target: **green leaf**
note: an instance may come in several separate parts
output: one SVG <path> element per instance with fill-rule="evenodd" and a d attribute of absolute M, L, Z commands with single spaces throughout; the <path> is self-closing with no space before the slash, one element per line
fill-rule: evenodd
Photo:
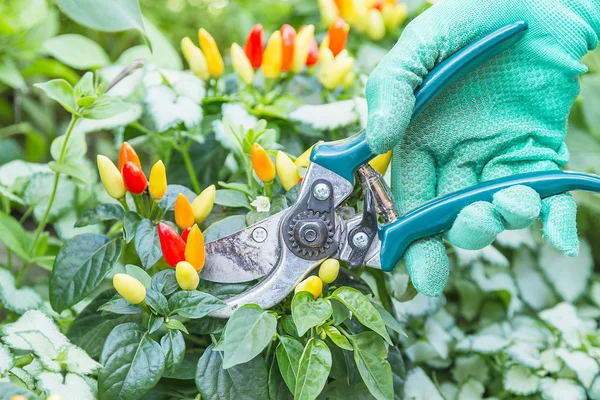
<path fill-rule="evenodd" d="M 169 313 L 168 301 L 165 296 L 161 293 L 152 289 L 147 289 L 146 294 L 146 302 L 151 309 L 157 314 L 167 316 Z"/>
<path fill-rule="evenodd" d="M 520 365 L 513 365 L 505 371 L 503 382 L 505 390 L 520 396 L 532 395 L 537 392 L 540 382 L 540 378 L 529 369 Z"/>
<path fill-rule="evenodd" d="M 115 295 L 112 299 L 107 302 L 99 307 L 97 311 L 101 311 L 104 313 L 109 313 L 127 315 L 133 315 L 142 314 L 143 311 L 140 305 L 135 305 L 130 303 L 119 295 Z"/>
<path fill-rule="evenodd" d="M 244 305 L 235 311 L 229 320 L 226 327 L 224 339 L 224 356 L 223 367 L 227 369 L 239 364 L 245 363 L 251 360 L 259 354 L 271 341 L 276 332 L 277 321 L 275 316 L 263 310 L 258 305 Z"/>
<path fill-rule="evenodd" d="M 350 311 L 341 303 L 334 299 L 330 299 L 330 303 L 332 306 L 332 316 L 334 321 L 334 325 L 339 325 L 346 320 L 351 317 Z"/>
<path fill-rule="evenodd" d="M 585 400 L 587 397 L 585 389 L 579 385 L 574 381 L 570 379 L 553 379 L 549 377 L 541 379 L 540 391 L 544 400 L 561 400 L 565 399 L 574 400 Z"/>
<path fill-rule="evenodd" d="M 10 351 L 9 347 L 0 344 L 0 376 L 4 376 L 8 371 L 14 367 L 14 355 Z"/>
<path fill-rule="evenodd" d="M 173 314 L 177 314 L 183 317 L 193 319 L 201 318 L 212 312 L 225 307 L 227 305 L 220 300 L 209 294 L 195 290 L 191 291 L 186 290 L 174 294 L 168 301 L 169 308 Z"/>
<path fill-rule="evenodd" d="M 29 244 L 29 239 L 26 232 L 18 221 L 14 218 L 6 213 L 0 212 L 0 230 L 2 233 L 0 240 L 8 249 L 12 251 L 25 261 L 29 260 L 28 250 Z"/>
<path fill-rule="evenodd" d="M 18 314 L 21 314 L 29 310 L 39 308 L 43 302 L 42 298 L 32 287 L 24 286 L 17 288 L 15 284 L 15 279 L 11 272 L 3 268 L 0 271 L 0 303 L 7 309 Z"/>
<path fill-rule="evenodd" d="M 297 375 L 301 357 L 304 349 L 300 341 L 290 336 L 280 336 L 280 342 L 276 349 L 276 356 L 280 372 L 290 392 L 294 393 L 295 391 Z"/>
<path fill-rule="evenodd" d="M 78 103 L 82 99 L 86 99 L 91 98 L 94 102 L 95 100 L 96 91 L 94 85 L 94 73 L 90 71 L 85 73 L 78 81 L 74 87 L 73 91 L 75 99 Z"/>
<path fill-rule="evenodd" d="M 263 357 L 259 356 L 244 364 L 239 365 L 226 369 L 223 368 L 221 355 L 218 351 L 214 351 L 214 344 L 207 348 L 198 362 L 195 382 L 203 400 L 210 400 L 235 399 L 245 400 L 268 399 L 268 373 Z"/>
<path fill-rule="evenodd" d="M 159 204 L 159 207 L 163 210 L 173 210 L 174 208 L 175 201 L 179 194 L 184 194 L 188 199 L 191 203 L 195 199 L 197 195 L 192 191 L 186 187 L 181 185 L 168 185 L 165 195 Z"/>
<path fill-rule="evenodd" d="M 246 219 L 244 215 L 235 215 L 223 219 L 214 223 L 207 228 L 203 233 L 206 243 L 210 242 L 238 231 L 246 227 Z"/>
<path fill-rule="evenodd" d="M 147 289 L 151 288 L 152 281 L 152 277 L 145 271 L 139 267 L 128 263 L 125 267 L 127 273 L 135 278 L 143 284 Z"/>
<path fill-rule="evenodd" d="M 142 266 L 147 270 L 153 267 L 162 257 L 162 252 L 160 244 L 160 240 L 158 236 L 157 225 L 149 220 L 144 218 L 138 223 L 137 223 L 134 243 L 136 251 L 142 263 Z"/>
<path fill-rule="evenodd" d="M 164 322 L 164 318 L 163 316 L 159 316 L 152 314 L 150 314 L 148 318 L 148 326 L 147 324 L 148 333 L 151 334 L 155 332 L 162 327 L 162 326 Z"/>
<path fill-rule="evenodd" d="M 391 366 L 386 359 L 388 353 L 385 343 L 377 333 L 373 332 L 364 332 L 351 337 L 352 344 L 354 348 L 354 359 L 360 374 L 369 390 L 374 397 L 379 400 L 394 398 L 394 391 Z"/>
<path fill-rule="evenodd" d="M 124 239 L 126 243 L 130 243 L 135 236 L 138 223 L 143 219 L 136 212 L 130 211 L 126 211 L 123 220 L 124 228 L 123 226 L 124 235 Z"/>
<path fill-rule="evenodd" d="M 315 338 L 311 338 L 307 343 L 300 360 L 294 395 L 295 400 L 312 400 L 316 399 L 323 389 L 327 381 L 332 363 L 331 353 L 325 342 Z"/>
<path fill-rule="evenodd" d="M 125 323 L 114 328 L 107 339 L 100 358 L 100 362 L 104 367 L 98 375 L 98 397 L 104 399 L 125 399 L 130 400 L 141 399 L 149 389 L 155 386 L 163 373 L 165 362 L 163 352 L 160 345 L 150 337 L 148 333 L 140 325 L 133 323 Z"/>
<path fill-rule="evenodd" d="M 283 379 L 279 369 L 277 360 L 273 358 L 269 372 L 268 380 L 269 400 L 293 400 L 293 396 Z"/>
<path fill-rule="evenodd" d="M 239 207 L 244 207 L 253 210 L 248 200 L 247 195 L 238 191 L 234 190 L 225 189 L 221 189 L 216 191 L 215 204 L 221 205 L 226 207 L 230 207 L 234 208 Z"/>
<path fill-rule="evenodd" d="M 18 89 L 24 92 L 28 91 L 27 85 L 17 66 L 12 59 L 7 56 L 3 56 L 0 61 L 0 82 L 1 82 L 14 89 Z"/>
<path fill-rule="evenodd" d="M 87 144 L 85 139 L 85 135 L 82 134 L 72 133 L 69 138 L 62 162 L 70 162 L 73 164 L 77 164 L 85 157 L 87 150 Z M 67 136 L 63 134 L 52 141 L 50 150 L 52 157 L 55 161 L 59 161 L 64 142 Z"/>
<path fill-rule="evenodd" d="M 54 161 L 48 162 L 48 166 L 52 171 L 72 177 L 84 183 L 91 183 L 91 177 L 88 170 L 82 169 L 80 165 L 69 164 L 67 163 L 60 164 Z"/>
<path fill-rule="evenodd" d="M 186 328 L 181 321 L 171 318 L 165 325 L 168 329 L 177 330 L 187 334 L 189 334 L 188 330 Z"/>
<path fill-rule="evenodd" d="M 72 86 L 66 81 L 62 79 L 57 79 L 46 82 L 34 84 L 34 86 L 44 91 L 47 96 L 61 104 L 69 113 L 76 114 L 76 106 Z"/>
<path fill-rule="evenodd" d="M 18 395 L 24 396 L 27 400 L 40 400 L 41 398 L 36 395 L 32 392 L 27 389 L 20 386 L 16 384 L 8 382 L 0 382 L 0 392 L 3 396 L 3 400 L 6 399 L 10 399 Z"/>
<path fill-rule="evenodd" d="M 58 0 L 57 4 L 63 13 L 64 13 L 71 19 L 80 24 L 99 31 L 106 32 L 118 32 L 135 29 L 145 35 L 144 25 L 140 8 L 137 0 L 105 0 L 101 2 L 93 0 Z"/>
<path fill-rule="evenodd" d="M 322 299 L 314 299 L 314 296 L 310 293 L 302 290 L 294 295 L 291 305 L 292 315 L 299 334 L 301 336 L 305 334 L 310 328 L 320 325 L 327 321 L 332 314 L 332 308 L 328 300 Z"/>
<path fill-rule="evenodd" d="M 334 292 L 331 297 L 339 301 L 346 306 L 359 321 L 359 322 L 377 333 L 381 336 L 391 345 L 393 345 L 387 331 L 384 323 L 380 315 L 366 296 L 356 289 L 348 287 L 341 287 Z"/>
<path fill-rule="evenodd" d="M 171 269 L 167 269 L 159 272 L 152 277 L 152 282 L 151 287 L 155 290 L 162 293 L 165 297 L 170 295 L 179 289 L 179 286 L 176 279 L 176 275 L 175 270 Z"/>
<path fill-rule="evenodd" d="M 58 372 L 53 372 L 43 371 L 37 378 L 36 387 L 41 391 L 54 394 L 63 398 L 71 397 L 76 398 L 79 400 L 94 400 L 96 396 L 88 382 L 81 376 L 77 374 L 69 373 L 64 375 Z"/>
<path fill-rule="evenodd" d="M 76 222 L 74 227 L 82 227 L 106 221 L 116 220 L 119 221 L 124 219 L 125 211 L 121 205 L 109 203 L 98 204 L 98 205 L 91 209 L 86 210 Z"/>
<path fill-rule="evenodd" d="M 373 305 L 379 313 L 386 326 L 396 332 L 406 337 L 408 337 L 400 324 L 384 307 L 376 303 L 372 303 Z"/>
<path fill-rule="evenodd" d="M 55 311 L 60 312 L 74 305 L 98 287 L 120 257 L 122 249 L 122 243 L 120 239 L 111 239 L 105 235 L 93 234 L 84 234 L 75 237 L 67 242 L 59 251 L 55 261 L 50 280 L 50 303 Z"/>
<path fill-rule="evenodd" d="M 404 396 L 409 399 L 416 400 L 446 400 L 440 393 L 437 387 L 420 367 L 416 367 L 410 371 L 407 376 L 407 380 L 405 385 Z"/>
<path fill-rule="evenodd" d="M 173 330 L 169 329 L 167 333 L 162 337 L 160 342 L 165 358 L 165 374 L 170 375 L 174 374 L 184 360 L 185 350 L 185 342 L 182 333 L 178 330 Z"/>
<path fill-rule="evenodd" d="M 323 329 L 326 334 L 332 341 L 335 344 L 339 347 L 345 350 L 353 350 L 353 347 L 348 340 L 338 329 L 333 326 L 329 326 Z"/>
<path fill-rule="evenodd" d="M 44 46 L 47 52 L 53 57 L 57 59 L 67 66 L 81 70 L 86 70 L 104 67 L 110 63 L 110 59 L 102 47 L 92 40 L 84 36 L 77 34 L 64 34 L 45 41 Z"/>
<path fill-rule="evenodd" d="M 109 119 L 110 118 L 127 111 L 132 107 L 132 104 L 128 103 L 117 97 L 105 95 L 103 95 L 96 100 L 90 107 L 86 108 L 82 111 L 82 116 L 88 119 L 97 120 Z"/>

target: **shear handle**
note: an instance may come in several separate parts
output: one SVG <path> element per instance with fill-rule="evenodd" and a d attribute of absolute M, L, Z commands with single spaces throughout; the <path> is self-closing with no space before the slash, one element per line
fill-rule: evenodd
<path fill-rule="evenodd" d="M 476 186 L 438 198 L 426 203 L 402 216 L 392 223 L 379 227 L 379 237 L 381 241 L 380 257 L 382 270 L 391 271 L 397 264 L 410 244 L 417 240 L 441 233 L 449 229 L 462 209 L 472 203 L 479 201 L 486 201 L 491 202 L 495 193 L 506 188 L 517 185 L 525 185 L 535 190 L 544 198 L 574 190 L 581 190 L 600 193 L 600 177 L 594 175 L 581 173 L 557 171 L 548 171 L 516 175 L 482 183 Z"/>
<path fill-rule="evenodd" d="M 519 21 L 504 27 L 488 35 L 481 38 L 457 52 L 430 71 L 422 83 L 415 91 L 415 106 L 412 116 L 412 121 L 431 103 L 434 98 L 449 86 L 490 59 L 512 46 L 515 42 L 519 40 L 528 28 L 528 24 L 524 21 Z M 376 156 L 368 146 L 364 132 L 360 132 L 356 135 L 347 139 L 315 146 L 310 160 L 338 174 L 350 182 L 354 182 L 354 173 L 358 167 L 366 163 Z"/>

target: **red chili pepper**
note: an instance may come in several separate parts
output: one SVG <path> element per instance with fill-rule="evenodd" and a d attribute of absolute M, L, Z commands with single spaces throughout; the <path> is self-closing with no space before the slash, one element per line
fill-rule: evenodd
<path fill-rule="evenodd" d="M 281 27 L 280 31 L 282 38 L 282 67 L 281 67 L 283 71 L 288 71 L 291 67 L 293 63 L 294 53 L 294 45 L 296 34 L 296 30 L 291 26 L 286 24 Z"/>
<path fill-rule="evenodd" d="M 125 187 L 128 191 L 134 194 L 139 194 L 143 193 L 146 189 L 147 185 L 147 180 L 145 175 L 141 168 L 139 168 L 134 162 L 128 161 L 124 165 L 122 171 L 122 175 Z"/>
<path fill-rule="evenodd" d="M 248 35 L 244 48 L 244 50 L 253 68 L 258 68 L 261 66 L 263 57 L 264 50 L 263 35 L 263 28 L 261 24 L 256 24 L 251 30 Z"/>
<path fill-rule="evenodd" d="M 184 242 L 187 243 L 187 239 L 192 227 L 188 227 L 183 231 L 181 236 Z"/>
<path fill-rule="evenodd" d="M 382 11 L 384 3 L 384 1 L 380 0 L 376 2 L 373 6 L 373 8 L 375 8 L 379 10 L 380 11 Z"/>
<path fill-rule="evenodd" d="M 313 36 L 311 43 L 310 42 L 309 52 L 306 61 L 306 66 L 310 67 L 314 65 L 318 62 L 319 58 L 319 50 L 318 45 L 315 38 Z"/>
<path fill-rule="evenodd" d="M 329 42 L 329 48 L 333 54 L 334 58 L 336 56 L 345 48 L 348 36 L 349 26 L 344 19 L 340 17 L 333 22 L 329 28 L 328 32 Z"/>
<path fill-rule="evenodd" d="M 123 142 L 120 149 L 119 156 L 119 171 L 123 171 L 123 166 L 128 162 L 132 162 L 141 169 L 141 164 L 138 156 L 136 152 L 131 145 L 127 142 Z"/>
<path fill-rule="evenodd" d="M 179 261 L 185 261 L 185 248 L 186 244 L 180 235 L 167 224 L 160 222 L 158 225 L 158 234 L 164 259 L 170 266 L 175 267 Z"/>

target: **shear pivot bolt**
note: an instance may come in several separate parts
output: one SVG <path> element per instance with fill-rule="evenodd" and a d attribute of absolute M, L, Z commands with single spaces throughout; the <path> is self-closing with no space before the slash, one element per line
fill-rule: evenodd
<path fill-rule="evenodd" d="M 315 185 L 313 189 L 313 194 L 315 198 L 322 201 L 327 199 L 330 197 L 331 191 L 329 186 L 323 183 L 318 183 L 320 184 Z"/>
<path fill-rule="evenodd" d="M 265 241 L 267 237 L 267 232 L 264 228 L 260 227 L 258 227 L 252 231 L 252 237 L 256 242 L 261 243 Z"/>
<path fill-rule="evenodd" d="M 358 232 L 353 236 L 352 241 L 354 245 L 358 248 L 362 249 L 366 247 L 368 245 L 369 239 L 367 234 L 363 232 Z"/>

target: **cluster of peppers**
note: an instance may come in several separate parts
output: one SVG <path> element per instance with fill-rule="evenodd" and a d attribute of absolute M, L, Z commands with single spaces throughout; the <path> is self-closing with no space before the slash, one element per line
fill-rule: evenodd
<path fill-rule="evenodd" d="M 319 7 L 322 20 L 328 25 L 341 16 L 351 25 L 360 32 L 364 32 L 371 40 L 377 41 L 382 39 L 386 36 L 386 31 L 393 31 L 400 27 L 407 19 L 408 13 L 406 4 L 400 3 L 396 0 L 318 0 Z"/>
<path fill-rule="evenodd" d="M 349 26 L 341 17 L 333 20 L 325 38 L 319 47 L 315 38 L 313 25 L 302 26 L 298 31 L 288 24 L 271 33 L 265 45 L 263 37 L 264 32 L 261 24 L 257 24 L 250 30 L 243 48 L 237 43 L 232 44 L 230 50 L 232 66 L 240 80 L 247 85 L 253 85 L 256 70 L 260 68 L 264 77 L 269 81 L 290 77 L 300 72 L 306 67 L 310 68 L 319 64 L 318 80 L 325 88 L 332 90 L 343 84 L 347 86 L 352 83 L 354 76 L 352 69 L 354 60 L 345 49 L 349 30 Z M 196 46 L 188 36 L 181 40 L 181 48 L 192 72 L 204 81 L 223 74 L 223 58 L 214 40 L 206 30 L 200 29 L 198 34 L 200 47 Z"/>
<path fill-rule="evenodd" d="M 250 154 L 252 167 L 256 175 L 267 187 L 275 180 L 276 173 L 279 178 L 284 189 L 288 191 L 301 181 L 298 167 L 303 165 L 298 164 L 298 158 L 295 163 L 285 152 L 277 151 L 275 165 L 264 148 L 259 143 L 254 143 L 251 147 Z"/>
<path fill-rule="evenodd" d="M 163 257 L 167 264 L 176 268 L 176 279 L 183 290 L 195 290 L 199 284 L 199 273 L 204 265 L 205 258 L 204 239 L 198 225 L 207 218 L 213 207 L 216 194 L 216 187 L 212 184 L 191 202 L 183 194 L 179 194 L 175 202 L 175 222 L 182 231 L 181 235 L 169 225 L 163 222 L 158 223 L 157 229 Z M 124 141 L 120 150 L 118 168 L 107 156 L 97 155 L 97 162 L 101 180 L 107 193 L 112 197 L 120 201 L 125 209 L 129 209 L 126 199 L 127 191 L 133 198 L 137 212 L 149 218 L 158 219 L 162 217 L 158 205 L 166 194 L 167 188 L 166 170 L 164 164 L 159 160 L 152 167 L 148 181 L 141 166 L 139 157 L 131 145 Z M 145 300 L 146 292 L 144 285 L 135 278 L 127 274 L 116 274 L 113 278 L 113 285 L 124 298 L 133 304 L 139 304 Z"/>

